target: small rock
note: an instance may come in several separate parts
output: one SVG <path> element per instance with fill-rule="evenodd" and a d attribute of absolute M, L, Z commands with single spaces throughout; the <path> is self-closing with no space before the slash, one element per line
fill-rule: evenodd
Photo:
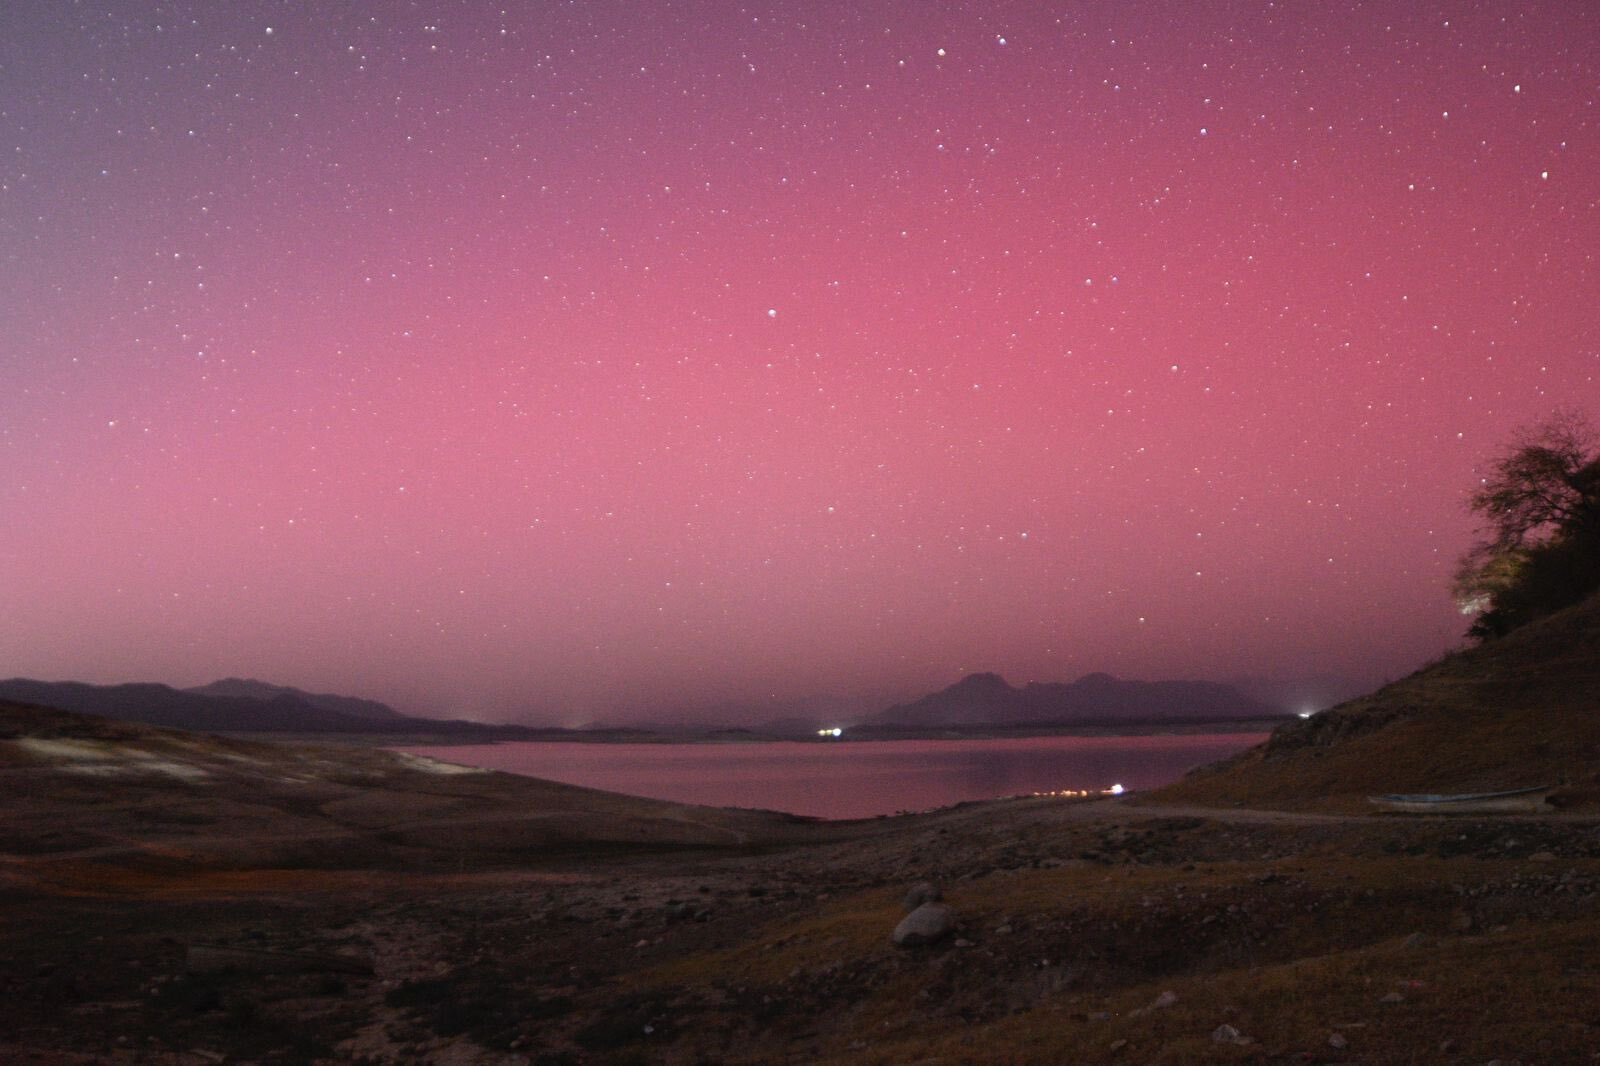
<path fill-rule="evenodd" d="M 896 927 L 892 935 L 892 940 L 897 946 L 912 947 L 935 943 L 951 932 L 954 927 L 954 912 L 950 907 L 941 903 L 929 902 L 920 905 L 909 913 Z"/>
<path fill-rule="evenodd" d="M 1114 1053 L 1119 1052 L 1128 1045 L 1128 1040 L 1124 1039 L 1118 1039 L 1111 1043 L 1108 1050 Z"/>
<path fill-rule="evenodd" d="M 1348 1040 L 1341 1033 L 1335 1032 L 1329 1036 L 1328 1045 L 1335 1050 L 1344 1050 L 1348 1045 Z"/>
<path fill-rule="evenodd" d="M 927 881 L 914 884 L 908 891 L 903 901 L 903 907 L 908 913 L 914 911 L 925 903 L 937 902 L 942 900 L 942 891 L 938 885 Z"/>
<path fill-rule="evenodd" d="M 1547 851 L 1539 851 L 1528 856 L 1528 861 L 1533 862 L 1547 863 L 1557 861 L 1557 857 L 1553 852 Z"/>
<path fill-rule="evenodd" d="M 1140 1017 L 1155 1011 L 1170 1007 L 1178 1002 L 1178 996 L 1171 990 L 1163 992 L 1148 1005 L 1130 1011 L 1130 1017 Z"/>
<path fill-rule="evenodd" d="M 971 941 L 963 938 L 959 938 L 954 941 L 954 946 L 958 948 L 971 948 L 975 944 Z"/>
<path fill-rule="evenodd" d="M 1464 910 L 1458 910 L 1452 913 L 1449 922 L 1449 928 L 1454 932 L 1463 933 L 1471 930 L 1474 925 L 1472 916 Z"/>
<path fill-rule="evenodd" d="M 1238 1029 L 1228 1023 L 1219 1026 L 1213 1031 L 1211 1038 L 1213 1042 L 1221 1044 L 1239 1044 L 1246 1041 Z"/>
<path fill-rule="evenodd" d="M 1398 992 L 1391 992 L 1380 998 L 1380 1003 L 1389 1004 L 1397 1004 L 1405 1002 L 1405 996 Z"/>
<path fill-rule="evenodd" d="M 1425 945 L 1428 940 L 1427 935 L 1419 931 L 1409 934 L 1402 943 L 1402 946 L 1406 948 L 1414 948 Z"/>

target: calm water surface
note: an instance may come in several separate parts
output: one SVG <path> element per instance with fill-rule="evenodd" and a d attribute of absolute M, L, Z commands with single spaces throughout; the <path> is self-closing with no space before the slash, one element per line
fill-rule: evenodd
<path fill-rule="evenodd" d="M 960 802 L 1063 789 L 1103 789 L 1117 783 L 1138 791 L 1169 783 L 1193 767 L 1220 759 L 1266 738 L 1264 733 L 1014 738 L 992 740 L 642 744 L 520 742 L 486 745 L 410 747 L 405 750 L 449 761 L 652 798 L 713 806 L 762 808 L 830 818 L 854 818 L 933 808 Z"/>

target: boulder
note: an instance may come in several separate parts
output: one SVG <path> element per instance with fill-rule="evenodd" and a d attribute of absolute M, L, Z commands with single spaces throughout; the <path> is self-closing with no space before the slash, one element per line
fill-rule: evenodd
<path fill-rule="evenodd" d="M 893 931 L 892 938 L 894 944 L 905 947 L 913 947 L 935 943 L 950 933 L 954 927 L 954 912 L 949 906 L 935 902 L 927 902 L 920 905 L 903 918 Z"/>
<path fill-rule="evenodd" d="M 1229 1024 L 1224 1024 L 1217 1027 L 1211 1035 L 1212 1042 L 1223 1044 L 1244 1045 L 1252 1043 L 1251 1038 L 1242 1034 L 1237 1028 Z"/>
<path fill-rule="evenodd" d="M 1161 993 L 1150 1003 L 1143 1007 L 1136 1008 L 1129 1013 L 1131 1017 L 1140 1017 L 1146 1015 L 1154 1011 L 1169 1008 L 1178 1002 L 1179 998 L 1175 992 L 1167 990 Z"/>

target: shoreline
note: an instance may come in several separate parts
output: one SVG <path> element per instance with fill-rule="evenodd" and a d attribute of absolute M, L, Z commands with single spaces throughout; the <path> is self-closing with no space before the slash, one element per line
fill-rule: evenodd
<path fill-rule="evenodd" d="M 739 729 L 669 731 L 609 729 L 563 731 L 558 735 L 488 738 L 466 731 L 459 733 L 358 733 L 218 731 L 217 735 L 262 742 L 384 748 L 494 746 L 510 743 L 633 745 L 728 745 L 796 743 L 824 746 L 867 742 L 1003 740 L 1069 736 L 1095 737 L 1269 733 L 1296 718 L 1291 715 L 1262 718 L 1163 722 L 1145 721 L 1022 724 L 1015 726 L 956 726 L 932 728 L 847 727 L 840 737 L 824 737 L 813 734 L 781 734 Z"/>

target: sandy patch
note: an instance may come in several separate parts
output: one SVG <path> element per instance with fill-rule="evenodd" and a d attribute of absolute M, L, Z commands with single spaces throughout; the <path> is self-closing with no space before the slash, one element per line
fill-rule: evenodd
<path fill-rule="evenodd" d="M 23 750 L 38 757 L 54 760 L 102 760 L 117 758 L 117 749 L 107 742 L 90 740 L 28 737 L 21 737 L 14 742 Z"/>
<path fill-rule="evenodd" d="M 407 768 L 430 774 L 447 775 L 481 774 L 489 772 L 480 768 L 451 763 L 423 756 L 400 752 L 394 752 L 394 757 L 404 764 Z"/>
<path fill-rule="evenodd" d="M 16 741 L 18 746 L 32 755 L 63 764 L 59 768 L 63 771 L 81 775 L 110 776 L 125 774 L 159 774 L 186 780 L 200 780 L 210 776 L 206 770 L 190 764 L 166 759 L 149 752 L 101 741 L 70 739 L 25 737 Z"/>

